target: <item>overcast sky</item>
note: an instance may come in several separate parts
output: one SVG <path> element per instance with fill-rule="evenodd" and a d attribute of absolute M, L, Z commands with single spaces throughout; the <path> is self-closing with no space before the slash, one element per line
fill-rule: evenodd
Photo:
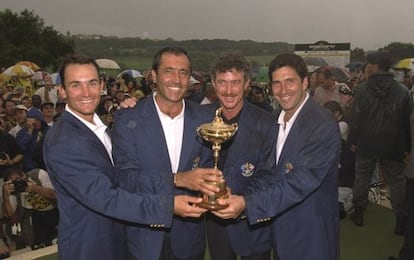
<path fill-rule="evenodd" d="M 153 39 L 163 39 L 170 37 L 177 40 L 194 39 L 227 39 L 236 40 L 247 39 L 263 42 L 311 43 L 322 40 L 332 43 L 350 42 L 352 49 L 358 47 L 367 50 L 374 50 L 385 46 L 392 42 L 414 43 L 414 0 L 248 0 L 89 0 L 0 0 L 0 9 L 8 8 L 16 12 L 26 9 L 32 10 L 43 19 L 46 25 L 51 25 L 58 31 L 64 33 L 68 31 L 72 34 L 99 34 L 107 36 L 130 37 L 137 37 Z"/>

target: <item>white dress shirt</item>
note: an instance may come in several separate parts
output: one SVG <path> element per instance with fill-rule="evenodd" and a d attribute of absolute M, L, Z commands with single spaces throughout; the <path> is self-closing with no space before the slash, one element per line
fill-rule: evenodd
<path fill-rule="evenodd" d="M 68 105 L 67 104 L 65 110 L 69 112 L 83 123 L 95 134 L 105 147 L 113 165 L 112 150 L 112 145 L 111 141 L 110 136 L 106 133 L 107 127 L 102 121 L 96 113 L 94 114 L 93 118 L 94 124 L 80 117 L 70 109 Z"/>
<path fill-rule="evenodd" d="M 179 115 L 173 118 L 163 113 L 160 109 L 155 99 L 156 93 L 154 91 L 153 97 L 157 112 L 161 122 L 168 150 L 171 165 L 171 169 L 172 173 L 176 173 L 178 170 L 181 152 L 182 142 L 183 138 L 184 124 L 184 119 L 185 103 L 183 99 L 183 106 L 182 110 Z"/>
<path fill-rule="evenodd" d="M 293 125 L 299 113 L 308 99 L 310 94 L 306 93 L 306 96 L 303 102 L 293 115 L 289 120 L 285 122 L 284 119 L 286 113 L 283 109 L 278 118 L 279 129 L 277 143 L 277 147 L 276 145 L 277 152 L 276 163 L 278 163 L 280 156 L 286 140 Z"/>

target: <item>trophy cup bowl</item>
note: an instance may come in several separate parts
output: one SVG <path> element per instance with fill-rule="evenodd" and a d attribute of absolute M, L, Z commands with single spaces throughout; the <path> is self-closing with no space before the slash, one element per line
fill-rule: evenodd
<path fill-rule="evenodd" d="M 238 128 L 237 124 L 225 124 L 221 115 L 221 108 L 216 110 L 215 117 L 213 122 L 200 125 L 196 130 L 199 136 L 201 136 L 206 142 L 212 143 L 212 147 L 214 160 L 214 169 L 218 169 L 218 160 L 221 148 L 221 144 L 227 141 L 232 138 L 235 134 Z M 227 194 L 225 181 L 224 178 L 220 181 L 214 182 L 208 182 L 208 183 L 217 187 L 221 190 L 213 195 L 209 195 L 203 194 L 203 201 L 197 205 L 201 207 L 211 210 L 218 210 L 228 207 L 225 205 L 221 205 L 217 203 L 217 199 L 221 198 Z"/>

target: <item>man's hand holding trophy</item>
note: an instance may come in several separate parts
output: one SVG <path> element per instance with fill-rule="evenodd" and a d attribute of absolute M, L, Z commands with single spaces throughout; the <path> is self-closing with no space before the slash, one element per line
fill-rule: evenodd
<path fill-rule="evenodd" d="M 216 110 L 215 117 L 213 120 L 213 122 L 200 125 L 197 129 L 198 135 L 208 142 L 212 143 L 212 147 L 214 160 L 214 168 L 217 169 L 218 167 L 218 160 L 221 148 L 221 144 L 231 139 L 235 134 L 238 128 L 237 124 L 225 124 L 221 115 L 221 108 Z M 207 194 L 203 193 L 203 201 L 197 205 L 201 207 L 211 210 L 219 210 L 227 207 L 227 205 L 222 205 L 217 202 L 217 200 L 227 195 L 228 193 L 224 178 L 219 181 L 206 181 L 207 184 L 213 185 L 217 187 L 219 191 L 212 195 Z"/>

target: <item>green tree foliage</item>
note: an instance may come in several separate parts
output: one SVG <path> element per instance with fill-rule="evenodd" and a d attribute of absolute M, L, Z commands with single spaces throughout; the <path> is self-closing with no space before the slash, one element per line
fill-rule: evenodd
<path fill-rule="evenodd" d="M 58 32 L 51 26 L 46 26 L 43 20 L 32 11 L 24 10 L 19 13 L 13 13 L 10 9 L 6 9 L 0 12 L 0 47 L 1 66 L 10 66 L 19 61 L 27 60 L 34 62 L 43 68 L 51 67 L 54 71 L 58 66 L 59 58 L 74 51 L 74 43 L 69 37 L 65 36 Z"/>
<path fill-rule="evenodd" d="M 393 42 L 379 50 L 384 50 L 389 51 L 390 55 L 393 57 L 394 61 L 397 61 L 401 59 L 408 58 L 413 58 L 414 56 L 414 44 L 410 43 Z"/>
<path fill-rule="evenodd" d="M 356 49 L 351 50 L 351 61 L 355 62 L 357 61 L 361 62 L 365 62 L 365 51 L 363 49 L 359 48 L 354 48 Z"/>
<path fill-rule="evenodd" d="M 75 44 L 76 51 L 96 58 L 107 58 L 116 60 L 127 57 L 134 57 L 149 60 L 161 48 L 170 45 L 181 47 L 188 51 L 193 60 L 193 65 L 196 70 L 208 71 L 209 65 L 214 58 L 221 54 L 230 52 L 235 53 L 240 53 L 246 56 L 274 57 L 276 55 L 283 52 L 293 52 L 293 46 L 287 43 L 277 42 L 267 43 L 248 40 L 235 41 L 223 39 L 211 39 L 177 41 L 171 38 L 163 40 L 155 40 L 136 38 L 127 38 L 109 37 L 97 35 L 77 35 L 72 38 Z"/>

